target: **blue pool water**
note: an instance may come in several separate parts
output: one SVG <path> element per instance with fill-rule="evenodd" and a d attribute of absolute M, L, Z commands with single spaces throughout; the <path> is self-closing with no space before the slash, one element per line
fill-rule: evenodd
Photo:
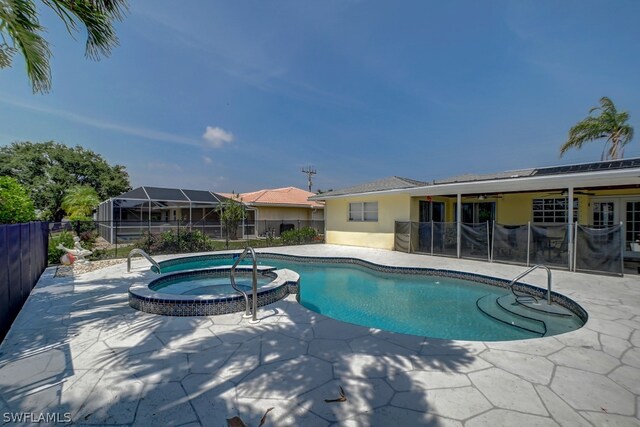
<path fill-rule="evenodd" d="M 540 333 L 525 330 L 497 320 L 480 311 L 476 305 L 479 299 L 494 300 L 510 293 L 507 289 L 459 279 L 435 276 L 385 273 L 352 264 L 336 264 L 317 262 L 304 262 L 260 257 L 259 264 L 281 268 L 288 268 L 300 273 L 300 303 L 309 309 L 332 318 L 355 324 L 396 332 L 438 338 L 491 341 L 522 339 L 540 337 Z M 204 261 L 186 258 L 179 265 L 162 265 L 162 273 L 187 269 L 204 268 L 233 263 L 232 259 L 215 259 Z M 546 316 L 544 321 L 549 322 L 554 334 L 581 328 L 583 322 L 576 316 L 569 319 Z"/>
<path fill-rule="evenodd" d="M 177 295 L 207 295 L 217 297 L 227 296 L 236 294 L 230 283 L 229 277 L 209 277 L 205 276 L 201 277 L 178 278 L 171 280 L 163 281 L 159 284 L 150 286 L 151 289 L 158 292 Z M 246 276 L 238 275 L 236 278 L 236 284 L 238 288 L 246 292 L 251 292 L 252 288 L 252 280 L 251 276 L 245 275 Z M 274 280 L 270 277 L 258 276 L 258 288 L 267 284 Z"/>

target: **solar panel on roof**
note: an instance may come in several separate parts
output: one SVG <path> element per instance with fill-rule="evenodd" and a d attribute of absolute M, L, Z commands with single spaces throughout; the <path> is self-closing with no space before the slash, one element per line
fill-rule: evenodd
<path fill-rule="evenodd" d="M 535 175 L 551 175 L 568 173 L 589 172 L 593 171 L 612 170 L 640 167 L 640 158 L 635 158 L 633 159 L 619 160 L 573 165 L 549 167 L 536 169 Z"/>

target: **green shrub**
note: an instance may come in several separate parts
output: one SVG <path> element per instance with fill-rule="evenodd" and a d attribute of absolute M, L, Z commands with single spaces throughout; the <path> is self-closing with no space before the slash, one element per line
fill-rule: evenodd
<path fill-rule="evenodd" d="M 9 223 L 25 223 L 35 219 L 35 214 L 34 205 L 29 196 L 28 191 L 13 178 L 6 176 L 0 176 L 0 224 Z"/>
<path fill-rule="evenodd" d="M 146 234 L 137 242 L 136 246 L 144 250 L 150 254 L 166 254 L 199 251 L 210 251 L 215 249 L 214 242 L 198 230 L 181 230 L 178 232 L 174 230 L 169 230 L 158 235 L 150 234 Z"/>
<path fill-rule="evenodd" d="M 298 230 L 291 230 L 285 231 L 281 233 L 281 239 L 284 245 L 291 245 L 309 243 L 317 236 L 316 230 L 310 227 L 304 227 Z"/>
<path fill-rule="evenodd" d="M 59 249 L 56 247 L 60 244 L 70 249 L 74 247 L 73 235 L 66 231 L 65 231 L 53 236 L 49 239 L 48 250 L 48 260 L 49 264 L 60 264 L 60 258 L 66 253 L 63 249 Z"/>
<path fill-rule="evenodd" d="M 317 231 L 314 229 L 310 227 L 304 227 L 299 230 L 300 239 L 302 243 L 308 243 L 312 242 L 317 235 Z"/>

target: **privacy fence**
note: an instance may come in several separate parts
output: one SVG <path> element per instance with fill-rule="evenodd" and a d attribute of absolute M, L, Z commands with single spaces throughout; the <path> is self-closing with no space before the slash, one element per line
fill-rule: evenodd
<path fill-rule="evenodd" d="M 457 223 L 417 222 L 395 222 L 395 251 L 411 252 L 442 256 L 458 257 L 458 244 L 460 258 L 464 258 L 518 264 L 529 266 L 539 264 L 576 271 L 597 272 L 616 274 L 623 274 L 624 246 L 622 224 L 608 228 L 596 228 L 578 225 L 535 225 L 530 223 L 521 225 L 503 225 L 491 222 L 473 224 L 465 223 L 460 224 L 460 236 L 459 240 Z"/>
<path fill-rule="evenodd" d="M 324 221 L 316 220 L 281 220 L 240 221 L 236 227 L 227 229 L 224 224 L 218 221 L 199 221 L 195 222 L 181 221 L 75 221 L 50 224 L 50 237 L 57 241 L 66 232 L 82 238 L 82 246 L 95 252 L 89 259 L 99 259 L 125 257 L 132 248 L 140 248 L 152 255 L 174 253 L 199 252 L 242 248 L 248 245 L 262 247 L 323 242 L 324 238 Z M 57 262 L 58 255 L 51 257 L 50 262 Z"/>
<path fill-rule="evenodd" d="M 44 222 L 33 222 L 22 224 L 0 225 L 0 342 L 3 338 L 47 265 L 48 223 Z"/>

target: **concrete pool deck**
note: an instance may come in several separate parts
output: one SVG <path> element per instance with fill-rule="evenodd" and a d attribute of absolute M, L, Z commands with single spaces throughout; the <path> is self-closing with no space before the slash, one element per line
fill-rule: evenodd
<path fill-rule="evenodd" d="M 52 267 L 44 273 L 0 347 L 0 424 L 14 425 L 9 417 L 68 417 L 77 425 L 227 426 L 226 419 L 239 416 L 250 426 L 257 426 L 268 407 L 265 426 L 473 426 L 640 425 L 640 280 L 638 276 L 608 277 L 553 270 L 554 290 L 575 299 L 590 315 L 588 322 L 582 329 L 558 336 L 511 342 L 471 342 L 433 339 L 392 333 L 339 322 L 303 308 L 291 297 L 258 310 L 259 323 L 251 326 L 239 313 L 207 317 L 168 317 L 142 313 L 129 307 L 127 289 L 132 282 L 154 278 L 146 261 L 135 259 L 133 273 L 127 273 L 125 263 L 73 277 L 56 278 Z M 523 271 L 524 267 L 332 245 L 312 245 L 263 250 L 296 255 L 354 257 L 386 265 L 444 268 L 510 278 Z M 546 283 L 544 273 L 535 272 L 525 282 L 542 286 Z M 346 402 L 324 402 L 339 397 L 341 386 L 346 396 Z"/>

